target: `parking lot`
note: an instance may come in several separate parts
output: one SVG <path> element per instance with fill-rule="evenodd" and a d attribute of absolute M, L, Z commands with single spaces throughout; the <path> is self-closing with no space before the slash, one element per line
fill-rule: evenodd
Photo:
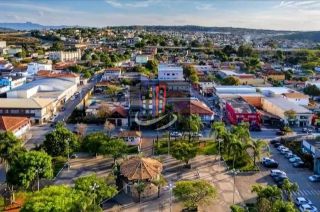
<path fill-rule="evenodd" d="M 308 177 L 314 174 L 313 173 L 312 171 L 306 168 L 294 168 L 287 158 L 286 159 L 284 155 L 281 155 L 279 151 L 271 145 L 270 148 L 271 154 L 271 158 L 275 159 L 279 164 L 278 170 L 279 169 L 284 171 L 288 174 L 287 175 L 291 182 L 296 182 L 299 186 L 299 191 L 293 194 L 293 198 L 301 196 L 307 198 L 312 201 L 313 204 L 319 209 L 320 209 L 320 183 L 318 182 L 314 183 L 310 181 L 309 181 Z"/>

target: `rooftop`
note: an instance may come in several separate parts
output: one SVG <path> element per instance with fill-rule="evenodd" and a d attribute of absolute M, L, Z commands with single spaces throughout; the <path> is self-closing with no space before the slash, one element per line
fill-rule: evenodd
<path fill-rule="evenodd" d="M 226 100 L 226 102 L 234 109 L 236 113 L 256 113 L 256 109 L 252 106 L 247 103 L 246 101 L 241 98 L 231 98 Z"/>
<path fill-rule="evenodd" d="M 283 110 L 284 111 L 292 110 L 296 112 L 297 113 L 302 113 L 311 114 L 312 112 L 304 107 L 297 104 L 293 104 L 293 103 L 281 97 L 265 97 L 264 99 L 277 106 Z"/>
<path fill-rule="evenodd" d="M 0 101 L 0 108 L 19 108 L 24 109 L 22 108 L 40 109 L 47 106 L 53 102 L 55 100 L 51 98 L 2 98 Z"/>
<path fill-rule="evenodd" d="M 13 131 L 20 127 L 26 123 L 30 121 L 29 120 L 27 117 L 23 117 L 7 116 L 0 116 L 0 130 L 9 131 Z"/>

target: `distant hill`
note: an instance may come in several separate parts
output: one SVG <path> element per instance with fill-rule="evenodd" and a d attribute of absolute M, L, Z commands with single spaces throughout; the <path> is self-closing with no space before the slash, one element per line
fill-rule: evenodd
<path fill-rule="evenodd" d="M 285 35 L 280 36 L 278 37 L 283 38 L 293 40 L 308 40 L 316 42 L 320 42 L 320 31 L 312 31 L 308 32 L 298 32 L 292 33 Z"/>
<path fill-rule="evenodd" d="M 0 23 L 0 28 L 8 29 L 19 30 L 35 30 L 52 29 L 57 29 L 66 27 L 68 26 L 46 26 L 39 24 L 30 22 L 26 22 L 24 23 Z"/>

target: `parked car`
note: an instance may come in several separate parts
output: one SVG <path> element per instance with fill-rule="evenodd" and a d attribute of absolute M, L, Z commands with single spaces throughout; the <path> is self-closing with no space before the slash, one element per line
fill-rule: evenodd
<path fill-rule="evenodd" d="M 267 157 L 263 157 L 261 163 L 264 163 L 266 161 L 271 160 L 271 158 Z"/>
<path fill-rule="evenodd" d="M 291 152 L 289 152 L 285 154 L 285 158 L 289 159 L 293 157 L 296 157 L 296 155 Z"/>
<path fill-rule="evenodd" d="M 298 206 L 302 205 L 307 204 L 311 205 L 313 203 L 311 201 L 303 197 L 297 197 L 295 200 L 295 204 Z"/>
<path fill-rule="evenodd" d="M 287 132 L 279 130 L 276 132 L 276 135 L 282 136 L 287 134 L 285 133 Z"/>
<path fill-rule="evenodd" d="M 276 183 L 285 180 L 283 179 L 287 179 L 289 178 L 285 175 L 279 175 L 274 177 L 273 178 L 273 179 Z"/>
<path fill-rule="evenodd" d="M 277 147 L 277 150 L 280 151 L 283 149 L 288 149 L 288 148 L 282 145 L 281 145 Z"/>
<path fill-rule="evenodd" d="M 318 212 L 317 208 L 315 206 L 307 204 L 304 204 L 299 206 L 299 210 L 302 212 Z"/>
<path fill-rule="evenodd" d="M 284 155 L 288 153 L 292 153 L 292 151 L 287 148 L 285 149 L 280 150 L 280 152 L 283 156 Z"/>
<path fill-rule="evenodd" d="M 304 133 L 312 133 L 314 131 L 312 129 L 308 128 L 303 128 L 302 131 Z"/>
<path fill-rule="evenodd" d="M 286 175 L 286 173 L 285 172 L 278 169 L 274 169 L 270 171 L 270 176 L 273 177 L 281 175 Z"/>
<path fill-rule="evenodd" d="M 174 131 L 176 132 L 171 132 L 170 135 L 172 137 L 182 137 L 182 133 L 178 132 Z"/>
<path fill-rule="evenodd" d="M 293 167 L 298 168 L 304 168 L 305 167 L 305 163 L 303 161 L 300 161 L 293 163 Z"/>
<path fill-rule="evenodd" d="M 276 148 L 277 148 L 282 145 L 280 144 L 282 143 L 276 143 L 272 145 Z"/>
<path fill-rule="evenodd" d="M 200 133 L 195 133 L 191 136 L 194 137 L 202 137 L 204 136 Z"/>
<path fill-rule="evenodd" d="M 320 182 L 320 175 L 311 175 L 313 176 L 309 176 L 309 180 L 312 182 Z"/>
<path fill-rule="evenodd" d="M 74 159 L 78 158 L 78 155 L 76 154 L 72 154 L 70 158 Z"/>
<path fill-rule="evenodd" d="M 291 163 L 294 163 L 302 160 L 301 159 L 300 157 L 296 156 L 297 157 L 293 157 L 289 159 L 290 164 Z"/>
<path fill-rule="evenodd" d="M 263 166 L 269 168 L 278 168 L 279 164 L 279 163 L 272 159 L 268 160 L 267 159 L 264 163 L 263 161 Z"/>

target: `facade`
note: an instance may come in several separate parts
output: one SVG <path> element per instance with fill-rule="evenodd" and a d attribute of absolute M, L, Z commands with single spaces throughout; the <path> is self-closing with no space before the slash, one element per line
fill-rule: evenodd
<path fill-rule="evenodd" d="M 6 48 L 6 41 L 0 41 L 0 47 L 1 49 Z"/>
<path fill-rule="evenodd" d="M 186 101 L 186 99 L 182 100 L 176 100 L 176 101 L 172 99 L 171 102 L 172 102 L 174 106 L 173 105 L 174 112 L 178 113 L 182 115 L 188 115 L 195 114 L 199 115 L 202 121 L 206 123 L 209 123 L 213 121 L 214 119 L 214 112 L 204 103 L 203 102 L 196 99 L 192 99 L 188 98 Z"/>
<path fill-rule="evenodd" d="M 308 106 L 309 104 L 309 96 L 306 95 L 302 93 L 296 92 L 289 92 L 291 93 L 286 93 L 282 94 L 283 98 L 284 98 L 290 102 L 300 105 L 304 106 Z"/>
<path fill-rule="evenodd" d="M 161 81 L 182 81 L 184 80 L 183 75 L 183 71 L 182 67 L 171 64 L 160 64 L 158 67 L 158 79 Z"/>
<path fill-rule="evenodd" d="M 48 56 L 50 60 L 61 61 L 63 62 L 68 61 L 76 61 L 81 60 L 81 50 L 79 49 L 76 51 L 56 51 L 48 52 Z"/>
<path fill-rule="evenodd" d="M 236 98 L 231 98 L 226 100 L 226 109 L 227 117 L 230 122 L 230 123 L 235 125 L 240 123 L 243 122 L 248 122 L 252 127 L 252 125 L 256 126 L 260 126 L 261 122 L 260 120 L 260 116 L 256 109 L 252 106 L 248 104 L 245 100 L 240 97 Z"/>
<path fill-rule="evenodd" d="M 121 76 L 121 68 L 107 68 L 104 72 L 104 73 L 101 80 L 104 81 L 116 80 L 120 78 Z"/>
<path fill-rule="evenodd" d="M 0 77 L 0 87 L 8 87 L 9 90 L 16 88 L 20 86 L 21 86 L 26 83 L 26 77 L 20 76 L 22 77 Z"/>
<path fill-rule="evenodd" d="M 114 126 L 119 127 L 128 127 L 128 114 L 127 110 L 123 107 L 119 105 L 120 106 L 117 106 L 112 110 L 110 115 L 107 117 L 107 121 L 108 121 L 114 125 Z"/>
<path fill-rule="evenodd" d="M 27 69 L 28 76 L 29 75 L 34 75 L 38 73 L 38 71 L 43 70 L 47 71 L 51 71 L 52 69 L 52 64 L 47 64 L 33 63 L 29 63 Z"/>
<path fill-rule="evenodd" d="M 150 55 L 142 54 L 140 55 L 136 55 L 135 60 L 136 63 L 139 64 L 145 64 L 149 61 L 147 60 L 152 60 L 153 57 Z"/>
<path fill-rule="evenodd" d="M 311 121 L 313 114 L 312 112 L 304 107 L 297 104 L 293 104 L 293 103 L 281 97 L 277 96 L 278 97 L 268 97 L 262 98 L 262 106 L 263 110 L 269 113 L 279 117 L 286 123 L 293 126 L 298 126 L 302 127 L 311 125 Z M 286 118 L 285 112 L 290 110 L 294 110 L 296 114 L 296 118 L 290 120 L 287 116 Z"/>
<path fill-rule="evenodd" d="M 43 79 L 44 78 L 50 78 L 54 79 L 55 78 L 63 80 L 70 81 L 78 85 L 80 84 L 80 76 L 81 75 L 70 72 L 58 71 L 59 70 L 52 71 L 48 71 L 42 70 L 37 72 L 37 78 Z"/>
<path fill-rule="evenodd" d="M 124 131 L 119 133 L 118 137 L 122 138 L 126 141 L 128 145 L 136 145 L 140 146 L 141 140 L 141 132 L 139 131 Z"/>
<path fill-rule="evenodd" d="M 303 140 L 302 145 L 302 151 L 308 154 L 312 155 L 312 156 L 314 160 L 314 170 L 313 170 L 315 174 L 320 174 L 320 143 L 314 140 Z"/>
<path fill-rule="evenodd" d="M 15 136 L 19 138 L 26 134 L 29 131 L 30 127 L 30 122 L 29 118 L 25 117 L 6 116 L 0 116 L 0 131 L 12 132 Z"/>

